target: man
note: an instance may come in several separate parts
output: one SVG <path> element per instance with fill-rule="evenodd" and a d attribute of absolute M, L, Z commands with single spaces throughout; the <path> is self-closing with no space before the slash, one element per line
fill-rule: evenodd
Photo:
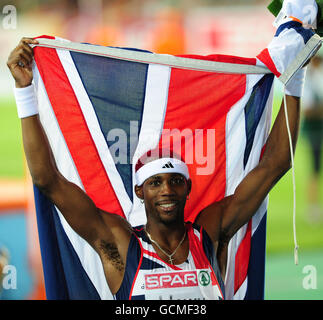
<path fill-rule="evenodd" d="M 18 114 L 21 119 L 24 148 L 28 164 L 34 184 L 55 204 L 72 228 L 92 246 L 100 256 L 107 282 L 112 293 L 118 299 L 157 299 L 161 298 L 176 299 L 225 299 L 222 279 L 225 275 L 227 245 L 231 238 L 241 226 L 250 220 L 271 189 L 288 170 L 291 164 L 290 149 L 283 106 L 280 110 L 270 134 L 260 163 L 242 181 L 233 194 L 216 203 L 212 204 L 200 212 L 194 226 L 184 223 L 184 209 L 187 198 L 193 188 L 186 164 L 174 155 L 165 158 L 157 152 L 154 157 L 143 156 L 136 166 L 136 180 L 135 193 L 145 204 L 147 219 L 147 225 L 134 228 L 120 216 L 100 210 L 80 188 L 64 178 L 58 171 L 46 136 L 38 118 L 35 98 L 32 85 L 32 69 L 33 51 L 29 45 L 37 44 L 37 40 L 24 37 L 9 56 L 7 64 L 15 80 Z M 286 99 L 293 147 L 295 147 L 298 134 L 300 110 L 300 100 L 298 96 L 287 95 Z M 200 279 L 198 287 L 186 283 L 196 283 L 196 276 Z M 164 162 L 171 162 L 166 173 Z M 170 289 L 169 282 L 177 284 Z"/>

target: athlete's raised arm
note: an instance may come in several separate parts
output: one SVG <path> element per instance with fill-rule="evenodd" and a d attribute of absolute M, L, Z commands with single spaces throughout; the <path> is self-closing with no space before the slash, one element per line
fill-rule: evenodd
<path fill-rule="evenodd" d="M 259 165 L 246 176 L 237 188 L 234 193 L 223 212 L 221 227 L 221 236 L 229 240 L 239 228 L 251 219 L 253 215 L 257 210 L 271 189 L 279 180 L 291 167 L 291 157 L 289 140 L 287 130 L 284 108 L 282 103 L 280 110 L 267 141 L 265 151 Z M 289 124 L 293 148 L 295 150 L 299 130 L 300 110 L 300 98 L 291 96 L 286 96 Z"/>
<path fill-rule="evenodd" d="M 58 170 L 55 163 L 48 140 L 41 124 L 37 113 L 31 103 L 30 110 L 25 104 L 23 110 L 18 109 L 18 113 L 21 120 L 23 143 L 28 165 L 32 178 L 34 184 L 56 205 L 72 228 L 101 254 L 106 254 L 106 252 L 101 251 L 102 243 L 109 244 L 114 244 L 120 252 L 124 252 L 123 247 L 127 248 L 127 242 L 130 238 L 130 228 L 127 221 L 116 215 L 101 212 L 83 190 L 63 177 Z M 31 68 L 31 64 L 33 59 L 33 51 L 29 44 L 37 44 L 37 41 L 29 38 L 23 38 L 18 45 L 9 56 L 7 64 L 15 80 L 16 86 L 16 94 L 28 96 L 30 100 L 36 99 L 33 95 L 33 86 L 31 85 L 33 77 Z M 122 248 L 118 248 L 121 244 Z"/>
<path fill-rule="evenodd" d="M 197 222 L 204 227 L 214 240 L 219 240 L 222 246 L 228 243 L 237 230 L 250 220 L 266 197 L 271 189 L 278 181 L 291 167 L 291 157 L 289 141 L 283 104 L 283 102 L 270 134 L 267 141 L 265 151 L 260 162 L 242 181 L 235 190 L 234 194 L 224 199 L 219 203 L 215 203 L 208 207 L 200 213 Z M 289 123 L 293 147 L 295 148 L 299 130 L 300 108 L 300 98 L 286 95 Z M 217 215 L 216 223 L 213 221 Z"/>
<path fill-rule="evenodd" d="M 196 222 L 204 226 L 215 242 L 219 240 L 222 245 L 228 242 L 241 226 L 248 222 L 255 213 L 271 189 L 289 169 L 291 165 L 290 143 L 287 128 L 283 102 L 270 134 L 267 140 L 264 154 L 258 165 L 243 179 L 231 196 L 225 198 L 221 201 L 213 204 L 201 212 Z M 285 0 L 283 4 L 279 18 L 275 20 L 277 31 L 275 36 L 266 48 L 257 57 L 259 61 L 264 64 L 278 77 L 285 73 L 312 38 L 314 33 L 308 26 L 314 26 L 318 10 L 315 0 Z M 300 99 L 304 85 L 305 71 L 304 68 L 297 71 L 287 84 L 286 89 L 286 100 L 292 144 L 294 151 L 298 135 L 300 114 Z M 312 9 L 310 15 L 306 14 L 309 4 Z"/>

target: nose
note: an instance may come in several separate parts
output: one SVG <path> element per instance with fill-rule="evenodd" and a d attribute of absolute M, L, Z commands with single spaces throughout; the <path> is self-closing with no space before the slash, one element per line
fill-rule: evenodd
<path fill-rule="evenodd" d="M 175 195 L 175 192 L 170 181 L 166 180 L 164 181 L 163 182 L 161 186 L 160 193 L 162 196 L 166 196 Z"/>

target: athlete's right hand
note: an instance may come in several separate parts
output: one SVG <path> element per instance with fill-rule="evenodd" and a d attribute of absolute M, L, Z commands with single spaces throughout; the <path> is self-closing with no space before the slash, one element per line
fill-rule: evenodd
<path fill-rule="evenodd" d="M 19 88 L 26 87 L 30 85 L 33 79 L 32 69 L 33 53 L 33 49 L 28 44 L 38 44 L 38 41 L 31 38 L 22 38 L 18 45 L 11 53 L 8 58 L 7 65 L 12 75 L 15 80 L 16 87 Z"/>

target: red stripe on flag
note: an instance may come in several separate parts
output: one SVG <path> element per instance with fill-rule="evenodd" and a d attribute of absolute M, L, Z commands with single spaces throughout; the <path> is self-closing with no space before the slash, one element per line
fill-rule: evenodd
<path fill-rule="evenodd" d="M 280 77 L 281 75 L 281 73 L 277 70 L 275 65 L 270 55 L 268 48 L 266 48 L 256 57 L 261 61 L 268 67 L 270 71 L 274 73 L 276 77 Z"/>
<path fill-rule="evenodd" d="M 124 217 L 122 209 L 113 189 L 91 136 L 77 99 L 55 49 L 36 47 L 34 51 L 35 55 L 35 60 L 46 89 L 47 93 L 49 99 L 70 153 L 72 157 L 86 192 L 93 201 L 97 207 L 108 212 L 115 213 Z"/>
<path fill-rule="evenodd" d="M 180 152 L 174 146 L 174 151 L 181 154 L 188 166 L 192 182 L 192 192 L 185 208 L 185 220 L 193 222 L 200 211 L 210 204 L 223 198 L 225 194 L 226 180 L 226 123 L 227 115 L 232 106 L 242 98 L 245 93 L 246 85 L 246 75 L 220 74 L 176 69 L 172 69 L 169 90 L 168 101 L 164 124 L 164 131 L 159 147 L 167 147 L 171 138 L 176 145 L 175 140 L 184 142 L 184 137 L 172 138 L 172 129 L 176 129 L 183 134 L 192 132 L 193 139 L 189 139 L 181 145 Z M 205 170 L 208 165 L 212 171 L 206 174 L 198 170 Z M 186 156 L 185 150 L 193 157 L 193 161 Z M 213 143 L 208 146 L 208 139 Z M 202 134 L 197 136 L 199 129 Z M 206 163 L 202 163 L 203 156 Z"/>
<path fill-rule="evenodd" d="M 235 294 L 245 280 L 247 276 L 249 263 L 250 252 L 251 240 L 251 232 L 252 220 L 250 220 L 247 227 L 246 233 L 238 248 L 235 259 L 235 264 L 234 285 L 234 292 Z"/>

